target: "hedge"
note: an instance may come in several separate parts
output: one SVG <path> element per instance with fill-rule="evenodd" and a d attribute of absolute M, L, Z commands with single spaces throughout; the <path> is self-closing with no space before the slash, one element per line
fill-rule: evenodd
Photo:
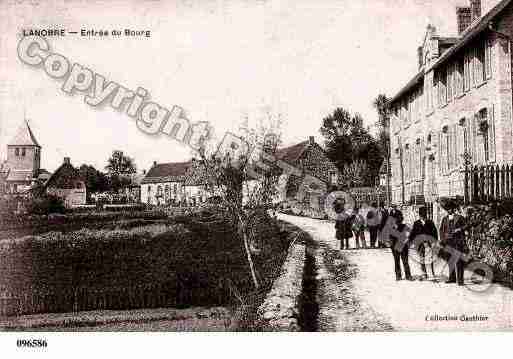
<path fill-rule="evenodd" d="M 234 300 L 233 289 L 243 294 L 251 292 L 253 288 L 242 244 L 232 227 L 220 218 L 203 223 L 202 218 L 189 216 L 178 223 L 169 221 L 158 221 L 134 228 L 130 222 L 122 229 L 83 229 L 69 233 L 53 232 L 40 235 L 0 241 L 0 298 L 4 298 L 4 307 L 11 303 L 13 308 L 19 308 L 24 313 L 94 309 L 123 309 L 143 307 L 172 306 L 225 305 Z M 269 279 L 281 265 L 289 241 L 280 234 L 277 226 L 269 223 L 258 236 L 261 250 L 255 261 L 259 275 L 264 281 Z M 19 312 L 10 312 L 6 314 L 22 314 Z"/>

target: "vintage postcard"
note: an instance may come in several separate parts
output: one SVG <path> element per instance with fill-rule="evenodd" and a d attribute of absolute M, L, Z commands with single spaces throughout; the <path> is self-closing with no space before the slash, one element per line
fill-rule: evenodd
<path fill-rule="evenodd" d="M 513 0 L 362 0 L 228 0 L 112 0 L 1 0 L 0 5 L 0 332 L 370 332 L 511 331 L 513 327 Z M 17 347 L 46 347 L 44 337 L 19 338 Z"/>

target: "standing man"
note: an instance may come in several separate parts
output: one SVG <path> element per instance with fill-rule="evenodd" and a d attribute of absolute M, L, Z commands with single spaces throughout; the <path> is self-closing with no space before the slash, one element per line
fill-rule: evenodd
<path fill-rule="evenodd" d="M 389 216 L 393 216 L 395 220 L 394 228 L 395 230 L 393 234 L 390 234 L 391 244 L 391 248 L 394 260 L 394 265 L 396 277 L 396 281 L 402 280 L 402 275 L 400 262 L 402 262 L 404 268 L 405 278 L 411 281 L 412 279 L 411 273 L 409 265 L 409 248 L 408 239 L 405 230 L 406 226 L 403 222 L 403 216 L 401 211 L 395 211 Z"/>
<path fill-rule="evenodd" d="M 367 247 L 364 234 L 365 230 L 365 222 L 364 218 L 359 212 L 359 208 L 354 208 L 354 210 L 352 218 L 352 229 L 354 233 L 355 239 L 356 248 L 360 249 L 360 241 L 361 243 L 361 248 L 367 248 Z"/>
<path fill-rule="evenodd" d="M 349 215 L 345 211 L 345 202 L 342 200 L 337 200 L 334 204 L 334 210 L 336 214 L 335 228 L 336 230 L 336 239 L 340 241 L 340 248 L 341 250 L 345 249 L 349 249 L 349 238 L 347 232 L 347 226 L 346 222 L 348 221 Z M 345 247 L 344 245 L 345 242 Z"/>
<path fill-rule="evenodd" d="M 385 243 L 389 240 L 381 237 L 385 237 L 382 235 L 383 231 L 388 219 L 389 215 L 389 210 L 382 205 L 379 210 L 380 216 L 379 235 L 378 233 L 379 241 L 378 239 L 379 245 L 377 245 L 381 248 L 385 248 L 386 247 Z"/>
<path fill-rule="evenodd" d="M 449 272 L 449 278 L 446 283 L 457 283 L 461 286 L 464 285 L 464 264 L 463 257 L 468 251 L 465 235 L 465 228 L 466 222 L 463 216 L 456 213 L 458 206 L 455 200 L 451 199 L 446 199 L 440 202 L 442 207 L 448 213 L 442 219 L 440 227 L 441 248 L 448 247 L 448 249 L 442 249 L 444 254 L 444 259 L 448 262 Z"/>
<path fill-rule="evenodd" d="M 438 235 L 436 227 L 432 220 L 427 218 L 427 207 L 423 206 L 418 209 L 419 219 L 414 222 L 412 230 L 409 237 L 411 244 L 412 242 L 419 255 L 421 263 L 421 268 L 423 272 L 422 280 L 428 279 L 425 260 L 426 248 L 430 248 L 432 254 L 432 252 L 434 245 L 438 239 Z M 433 256 L 431 259 L 431 271 L 434 279 L 436 279 L 434 269 Z"/>
<path fill-rule="evenodd" d="M 370 239 L 370 245 L 371 249 L 376 247 L 376 242 L 379 228 L 381 223 L 379 211 L 378 211 L 376 203 L 372 203 L 372 204 L 366 216 L 368 229 L 369 229 Z"/>

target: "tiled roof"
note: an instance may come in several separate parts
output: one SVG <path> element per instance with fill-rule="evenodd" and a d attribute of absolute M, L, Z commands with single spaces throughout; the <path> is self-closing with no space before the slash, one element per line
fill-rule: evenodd
<path fill-rule="evenodd" d="M 276 157 L 279 159 L 292 164 L 296 162 L 300 157 L 301 155 L 308 146 L 309 145 L 309 141 L 304 141 L 295 145 L 276 150 Z"/>
<path fill-rule="evenodd" d="M 40 169 L 38 172 L 37 178 L 40 180 L 44 180 L 45 181 L 49 179 L 51 177 L 52 173 L 51 173 L 45 169 Z"/>
<path fill-rule="evenodd" d="M 46 187 L 51 187 L 65 189 L 76 188 L 76 181 L 83 181 L 80 175 L 78 170 L 73 167 L 70 163 L 63 163 L 50 177 L 45 184 Z"/>
<path fill-rule="evenodd" d="M 503 0 L 499 3 L 486 14 L 477 21 L 473 22 L 463 33 L 461 38 L 448 38 L 450 37 L 441 38 L 443 43 L 454 43 L 454 45 L 447 49 L 430 67 L 430 69 L 434 69 L 444 63 L 460 50 L 462 48 L 483 31 L 488 28 L 491 21 L 508 5 L 509 5 L 512 0 Z M 424 76 L 424 70 L 418 73 L 402 88 L 398 92 L 389 102 L 390 105 L 397 100 L 419 82 Z"/>
<path fill-rule="evenodd" d="M 144 178 L 141 182 L 142 183 L 171 182 L 177 182 L 184 181 L 188 169 L 191 165 L 190 161 L 186 162 L 166 163 L 157 164 L 150 169 Z"/>
<path fill-rule="evenodd" d="M 31 181 L 33 176 L 32 175 L 32 171 L 30 170 L 11 170 L 8 175 L 7 179 L 5 180 L 10 181 L 23 181 L 23 182 L 27 181 Z"/>
<path fill-rule="evenodd" d="M 19 128 L 16 134 L 12 140 L 7 144 L 10 146 L 33 146 L 42 147 L 38 143 L 33 134 L 27 121 L 24 122 Z"/>
<path fill-rule="evenodd" d="M 484 30 L 488 28 L 491 21 L 505 9 L 511 2 L 511 0 L 503 0 L 500 2 L 479 20 L 473 23 L 466 29 L 461 38 L 457 43 L 440 56 L 440 58 L 430 67 L 434 69 L 443 63 L 459 50 L 467 44 L 479 34 Z"/>

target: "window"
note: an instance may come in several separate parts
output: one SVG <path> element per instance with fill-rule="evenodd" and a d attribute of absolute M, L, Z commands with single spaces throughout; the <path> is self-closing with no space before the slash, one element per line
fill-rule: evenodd
<path fill-rule="evenodd" d="M 177 193 L 177 186 L 176 182 L 173 186 L 173 193 L 176 197 Z"/>
<path fill-rule="evenodd" d="M 457 62 L 456 67 L 456 88 L 455 93 L 456 91 L 456 96 L 460 96 L 463 92 L 463 86 L 464 66 L 464 59 L 462 56 Z"/>
<path fill-rule="evenodd" d="M 447 102 L 447 68 L 444 68 L 439 71 L 437 76 L 438 90 L 438 102 L 439 106 L 444 106 Z"/>
<path fill-rule="evenodd" d="M 147 189 L 148 194 L 152 193 L 151 192 L 151 186 L 149 185 Z"/>
<path fill-rule="evenodd" d="M 157 188 L 157 197 L 162 197 L 163 193 L 163 190 L 161 185 L 158 185 Z"/>
<path fill-rule="evenodd" d="M 492 49 L 493 44 L 491 39 L 487 39 L 485 42 L 486 49 L 485 50 L 485 78 L 488 79 L 492 77 L 492 55 L 493 47 Z"/>
<path fill-rule="evenodd" d="M 449 130 L 448 126 L 444 126 L 441 131 L 440 134 L 440 142 L 439 140 L 440 145 L 439 152 L 440 150 L 439 161 L 439 168 L 441 173 L 444 174 L 448 172 L 448 164 L 449 136 Z"/>
<path fill-rule="evenodd" d="M 466 53 L 464 57 L 464 92 L 469 91 L 471 82 L 471 67 L 472 63 L 471 59 L 471 55 L 470 53 Z"/>
<path fill-rule="evenodd" d="M 24 148 L 22 148 L 22 157 L 25 157 L 26 155 L 26 149 Z"/>
<path fill-rule="evenodd" d="M 19 148 L 15 148 L 15 156 L 19 156 L 20 155 Z"/>
<path fill-rule="evenodd" d="M 474 50 L 474 85 L 479 85 L 484 81 L 485 77 L 485 61 L 486 45 L 486 41 L 482 41 L 478 43 L 478 46 Z"/>
<path fill-rule="evenodd" d="M 454 68 L 451 64 L 448 68 L 447 75 L 447 82 L 446 80 L 447 86 L 447 100 L 448 102 L 452 101 L 453 95 L 453 70 Z"/>

